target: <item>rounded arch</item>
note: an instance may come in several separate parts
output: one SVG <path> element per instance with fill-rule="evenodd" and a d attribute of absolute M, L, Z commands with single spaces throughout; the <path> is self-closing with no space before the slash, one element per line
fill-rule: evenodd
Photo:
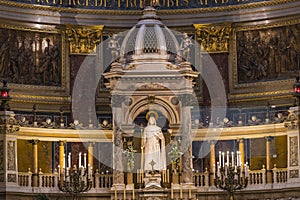
<path fill-rule="evenodd" d="M 134 104 L 132 108 L 131 107 L 125 115 L 126 123 L 128 124 L 132 124 L 135 118 L 141 113 L 146 110 L 155 110 L 159 111 L 168 119 L 170 124 L 174 124 L 179 123 L 179 113 L 171 106 L 167 102 L 162 99 L 161 99 L 158 97 L 156 97 L 153 103 L 149 103 L 148 98 L 144 98 Z"/>

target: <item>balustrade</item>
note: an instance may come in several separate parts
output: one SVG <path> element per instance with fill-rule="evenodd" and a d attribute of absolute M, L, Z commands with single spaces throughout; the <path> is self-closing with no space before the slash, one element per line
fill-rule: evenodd
<path fill-rule="evenodd" d="M 113 182 L 113 175 L 107 172 L 103 172 L 99 173 L 97 169 L 93 177 L 93 190 L 90 192 L 95 192 L 95 190 L 107 189 L 111 189 Z M 51 191 L 55 191 L 59 192 L 57 185 L 58 177 L 58 173 L 42 173 L 40 170 L 39 175 L 39 183 L 38 188 L 44 189 L 41 191 L 45 191 L 45 189 L 51 189 Z M 267 185 L 266 180 L 266 171 L 264 167 L 263 169 L 259 170 L 249 170 L 249 174 L 248 183 L 249 184 L 248 188 L 255 187 L 259 187 L 265 185 Z M 209 173 L 207 170 L 204 172 L 200 172 L 196 171 L 193 175 L 194 185 L 198 188 L 211 187 L 215 187 L 210 185 L 209 184 Z M 278 184 L 284 183 L 288 181 L 287 172 L 287 168 L 276 168 L 276 166 L 272 169 L 273 173 L 273 184 Z M 18 178 L 19 186 L 22 188 L 28 188 L 28 189 L 32 188 L 32 172 L 18 172 Z"/>

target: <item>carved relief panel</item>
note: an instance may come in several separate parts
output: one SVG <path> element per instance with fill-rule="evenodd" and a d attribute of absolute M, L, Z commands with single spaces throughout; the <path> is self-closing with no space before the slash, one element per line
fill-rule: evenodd
<path fill-rule="evenodd" d="M 0 78 L 4 78 L 9 82 L 19 84 L 41 85 L 46 86 L 62 86 L 62 38 L 60 34 L 52 32 L 42 32 L 28 28 L 6 25 L 2 24 L 0 27 Z"/>
<path fill-rule="evenodd" d="M 254 29 L 248 29 L 242 28 L 236 32 L 236 53 L 237 75 L 237 80 L 238 84 L 258 82 L 262 82 L 281 79 L 294 78 L 295 72 L 299 71 L 300 63 L 300 21 L 291 21 L 287 23 L 278 23 L 267 26 L 259 26 Z"/>
<path fill-rule="evenodd" d="M 15 141 L 8 141 L 7 144 L 7 169 L 10 170 L 15 171 L 16 169 L 16 164 L 15 160 L 16 162 L 15 155 L 16 157 L 15 152 L 16 152 L 15 149 Z"/>

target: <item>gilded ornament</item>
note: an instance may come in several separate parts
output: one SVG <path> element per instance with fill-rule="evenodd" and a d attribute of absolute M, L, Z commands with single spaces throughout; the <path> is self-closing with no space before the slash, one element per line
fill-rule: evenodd
<path fill-rule="evenodd" d="M 68 38 L 70 49 L 70 54 L 92 54 L 96 53 L 96 49 L 97 45 L 101 42 L 101 39 L 103 27 L 102 25 L 96 26 L 85 26 L 71 25 L 67 25 L 66 28 L 66 33 Z"/>
<path fill-rule="evenodd" d="M 229 50 L 229 44 L 230 34 L 232 29 L 230 23 L 224 23 L 222 24 L 194 24 L 194 26 L 196 30 L 196 34 L 197 40 L 201 46 L 201 51 L 212 52 L 228 52 Z"/>

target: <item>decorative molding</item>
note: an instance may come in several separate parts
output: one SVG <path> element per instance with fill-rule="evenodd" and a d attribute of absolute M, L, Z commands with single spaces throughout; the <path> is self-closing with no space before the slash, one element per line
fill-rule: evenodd
<path fill-rule="evenodd" d="M 230 34 L 232 30 L 231 25 L 231 23 L 224 23 L 222 24 L 193 24 L 195 29 L 196 29 L 196 40 L 199 42 L 201 51 L 205 51 L 210 53 L 221 52 L 228 52 L 229 50 L 229 42 Z"/>
<path fill-rule="evenodd" d="M 140 15 L 142 11 L 136 10 L 104 10 L 88 9 L 78 8 L 70 9 L 70 7 L 60 7 L 41 5 L 23 3 L 19 3 L 8 1 L 0 1 L 0 5 L 14 7 L 30 9 L 41 10 L 56 12 L 74 13 L 81 14 L 92 14 L 115 15 Z M 159 15 L 163 14 L 163 15 L 186 14 L 195 14 L 209 12 L 222 12 L 239 10 L 243 9 L 260 8 L 258 7 L 273 6 L 291 3 L 298 1 L 296 0 L 276 0 L 272 1 L 266 1 L 254 3 L 245 4 L 237 5 L 224 6 L 214 7 L 203 8 L 181 9 L 159 10 L 158 13 Z"/>
<path fill-rule="evenodd" d="M 18 130 L 19 132 L 20 127 L 17 120 L 15 118 L 15 114 L 10 114 L 10 115 L 7 119 L 7 116 L 4 116 L 0 117 L 0 131 L 5 134 L 15 134 Z"/>
<path fill-rule="evenodd" d="M 16 156 L 15 145 L 16 141 L 7 141 L 7 170 L 10 170 L 15 171 L 16 169 L 16 158 L 15 160 Z"/>
<path fill-rule="evenodd" d="M 7 174 L 7 182 L 17 182 L 17 178 L 16 174 Z"/>
<path fill-rule="evenodd" d="M 291 136 L 293 137 L 289 137 L 289 149 L 290 147 L 289 155 L 290 153 L 289 158 L 289 166 L 294 167 L 299 165 L 298 156 L 299 155 L 298 152 L 298 136 Z"/>
<path fill-rule="evenodd" d="M 163 85 L 156 83 L 147 83 L 149 84 L 145 84 L 138 87 L 137 90 L 164 90 L 169 89 Z"/>
<path fill-rule="evenodd" d="M 97 45 L 101 42 L 102 31 L 104 26 L 103 25 L 95 26 L 88 26 L 70 25 L 66 25 L 66 34 L 68 37 L 69 44 L 70 50 L 70 54 L 95 54 Z"/>

